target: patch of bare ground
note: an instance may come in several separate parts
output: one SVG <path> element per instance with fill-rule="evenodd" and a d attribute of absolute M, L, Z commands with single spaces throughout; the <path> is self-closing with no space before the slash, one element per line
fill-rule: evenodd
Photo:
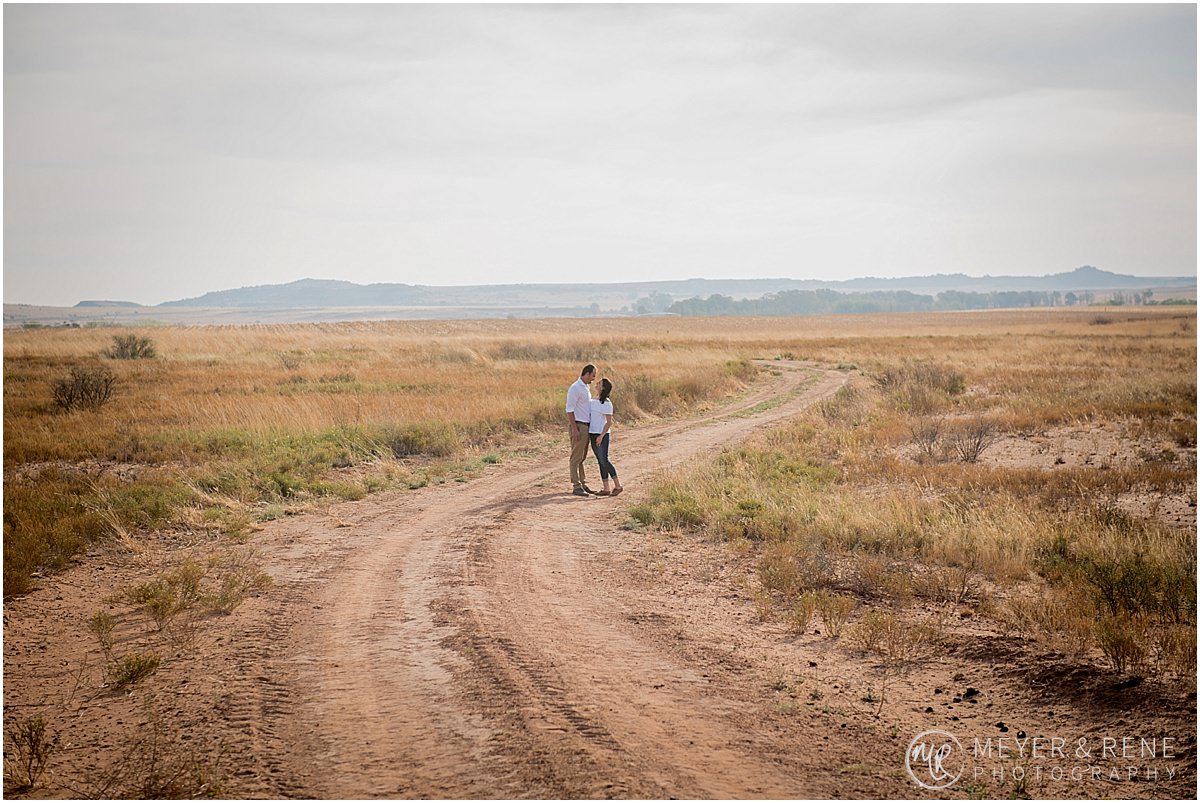
<path fill-rule="evenodd" d="M 1197 463 L 1195 443 L 1184 445 L 1164 434 L 1146 434 L 1146 428 L 1135 421 L 1097 421 L 1082 425 L 1048 427 L 1036 432 L 997 432 L 994 440 L 983 449 L 976 462 L 981 466 L 1008 469 L 1032 469 L 1049 472 L 1080 470 L 1112 471 L 1116 470 L 1139 471 L 1169 470 L 1195 473 Z M 1139 487 L 1115 494 L 1113 505 L 1127 514 L 1156 521 L 1168 526 L 1192 529 L 1196 527 L 1196 500 L 1194 484 L 1165 491 Z M 917 444 L 910 443 L 895 448 L 896 455 L 912 462 L 920 462 L 923 456 Z"/>
<path fill-rule="evenodd" d="M 670 587 L 662 606 L 667 615 L 643 614 L 636 620 L 656 642 L 686 660 L 738 678 L 736 685 L 747 704 L 758 708 L 762 732 L 774 734 L 763 750 L 815 752 L 828 762 L 824 774 L 845 780 L 843 798 L 863 795 L 851 779 L 884 779 L 903 773 L 903 753 L 915 735 L 933 728 L 954 734 L 969 752 L 991 740 L 992 756 L 970 761 L 962 779 L 946 795 L 1000 798 L 1027 795 L 1037 798 L 1189 798 L 1196 781 L 1195 685 L 1187 680 L 1115 673 L 1013 634 L 981 613 L 978 599 L 952 608 L 922 607 L 898 614 L 908 624 L 938 622 L 938 640 L 900 663 L 864 649 L 854 630 L 871 608 L 860 606 L 839 636 L 831 636 L 818 615 L 799 633 L 779 616 L 764 622 L 756 613 L 752 577 L 756 562 L 733 555 L 728 545 L 695 536 L 656 533 L 639 549 L 654 556 L 649 562 L 627 561 L 637 582 L 646 590 Z M 1171 759 L 1105 756 L 1103 738 L 1131 737 L 1171 741 Z M 1037 736 L 1048 746 L 1036 760 L 1030 755 L 999 758 L 1000 737 L 1009 747 Z M 1080 739 L 1090 740 L 1094 755 L 1085 761 L 1064 748 L 1063 759 L 1045 755 L 1057 737 L 1076 749 Z M 864 746 L 857 754 L 838 753 L 836 746 L 847 738 Z M 910 783 L 905 798 L 922 792 Z"/>
<path fill-rule="evenodd" d="M 1052 470 L 1087 467 L 1099 469 L 1118 468 L 1135 468 L 1148 465 L 1173 464 L 1183 468 L 1196 468 L 1196 446 L 1183 447 L 1167 438 L 1138 435 L 1132 422 L 1115 422 L 1105 421 L 1083 426 L 1066 426 L 1049 428 L 1042 432 L 1031 434 L 1004 434 L 980 456 L 979 461 L 985 465 Z"/>

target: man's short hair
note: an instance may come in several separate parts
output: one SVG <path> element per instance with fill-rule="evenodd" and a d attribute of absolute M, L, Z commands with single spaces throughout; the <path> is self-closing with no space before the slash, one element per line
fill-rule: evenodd
<path fill-rule="evenodd" d="M 596 370 L 594 365 L 589 363 L 583 367 L 580 375 L 581 377 L 589 373 L 594 373 Z"/>

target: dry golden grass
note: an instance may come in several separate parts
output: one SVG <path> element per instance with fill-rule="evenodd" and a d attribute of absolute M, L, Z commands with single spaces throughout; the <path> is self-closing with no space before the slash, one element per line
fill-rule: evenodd
<path fill-rule="evenodd" d="M 195 327 L 47 329 L 6 332 L 4 345 L 5 591 L 22 592 L 35 569 L 60 567 L 87 542 L 114 534 L 129 540 L 150 529 L 177 528 L 236 535 L 285 506 L 325 496 L 352 499 L 382 488 L 423 485 L 467 469 L 523 432 L 561 432 L 563 390 L 588 360 L 614 381 L 618 415 L 625 420 L 681 414 L 737 391 L 752 375 L 746 358 L 782 356 L 861 368 L 860 388 L 763 441 L 769 447 L 731 452 L 711 476 L 726 500 L 715 519 L 692 498 L 657 506 L 663 521 L 683 527 L 708 523 L 731 536 L 764 539 L 802 526 L 825 547 L 898 549 L 934 562 L 963 552 L 953 499 L 982 489 L 1068 508 L 1090 494 L 1114 495 L 1136 484 L 1188 483 L 1187 465 L 1043 479 L 1040 473 L 943 464 L 916 465 L 896 459 L 887 448 L 910 441 L 912 418 L 930 411 L 982 415 L 1004 432 L 1118 417 L 1195 446 L 1195 322 L 1192 310 L 1105 311 L 1102 326 L 1092 310 L 1070 310 L 779 318 L 671 318 L 516 321 L 440 321 Z M 1010 534 L 1030 527 L 1026 504 L 967 515 L 975 557 L 979 570 L 999 579 L 1023 571 L 1031 546 Z M 111 402 L 95 410 L 59 412 L 51 402 L 52 385 L 75 366 L 108 365 L 121 382 Z M 107 360 L 115 334 L 149 337 L 157 353 L 153 359 Z M 883 391 L 874 377 L 925 371 L 935 365 L 932 388 L 901 381 L 902 392 Z M 795 498 L 792 484 L 823 488 L 843 474 L 853 477 L 853 493 Z M 961 379 L 963 393 L 946 393 L 946 375 Z"/>
<path fill-rule="evenodd" d="M 294 503 L 325 496 L 354 500 L 381 488 L 441 481 L 448 471 L 469 471 L 472 456 L 504 446 L 517 432 L 562 431 L 565 389 L 588 361 L 616 384 L 620 416 L 627 421 L 680 414 L 739 390 L 756 372 L 734 347 L 712 340 L 657 341 L 575 323 L 574 329 L 540 322 L 400 323 L 142 329 L 45 329 L 9 332 L 5 339 L 5 590 L 12 594 L 26 589 L 34 570 L 61 566 L 85 544 L 110 534 L 129 542 L 139 532 L 168 527 L 239 534 L 253 522 L 251 512 L 269 503 Z M 63 411 L 52 399 L 54 383 L 79 366 L 102 366 L 116 374 L 119 384 L 111 401 L 93 409 Z M 110 359 L 115 337 L 149 338 L 157 355 L 149 359 Z"/>
<path fill-rule="evenodd" d="M 989 609 L 1016 630 L 1066 652 L 1109 664 L 1118 671 L 1153 670 L 1187 675 L 1186 644 L 1194 643 L 1196 614 L 1196 535 L 1191 528 L 1174 528 L 1123 513 L 1116 502 L 1130 492 L 1195 499 L 1195 328 L 1191 317 L 1128 315 L 1099 326 L 1082 317 L 1041 315 L 1041 328 L 1031 323 L 1036 313 L 980 316 L 959 336 L 927 335 L 915 327 L 910 337 L 894 336 L 882 325 L 877 335 L 791 345 L 794 356 L 853 362 L 865 371 L 828 402 L 743 446 L 727 450 L 711 463 L 658 481 L 631 515 L 644 525 L 702 530 L 720 538 L 759 541 L 760 615 L 789 610 L 797 621 L 806 620 L 804 595 L 838 588 L 894 610 L 927 605 Z M 967 463 L 957 459 L 907 459 L 897 448 L 912 443 L 921 423 L 939 415 L 952 422 L 982 420 L 1004 434 L 1040 431 L 1066 421 L 1081 425 L 1115 420 L 1171 446 L 1172 458 L 1123 468 L 1103 466 L 1052 470 Z M 879 621 L 872 619 L 856 632 L 876 632 Z"/>
<path fill-rule="evenodd" d="M 205 456 L 205 435 L 268 435 L 275 432 L 314 433 L 335 427 L 388 426 L 433 422 L 469 428 L 481 422 L 518 429 L 559 422 L 559 396 L 583 363 L 593 361 L 616 382 L 631 382 L 648 371 L 668 391 L 660 401 L 664 408 L 636 412 L 657 413 L 710 394 L 706 384 L 719 383 L 718 395 L 733 387 L 713 369 L 729 358 L 731 349 L 719 345 L 647 343 L 633 338 L 569 337 L 565 330 L 548 339 L 531 330 L 487 335 L 466 324 L 412 325 L 411 323 L 146 330 L 161 356 L 153 360 L 108 361 L 122 382 L 117 399 L 99 412 L 51 416 L 47 386 L 74 365 L 98 362 L 113 333 L 100 329 L 19 331 L 5 336 L 5 466 L 37 460 L 100 458 L 136 462 L 164 462 Z M 679 362 L 663 357 L 669 349 Z M 480 330 L 497 327 L 480 321 Z"/>

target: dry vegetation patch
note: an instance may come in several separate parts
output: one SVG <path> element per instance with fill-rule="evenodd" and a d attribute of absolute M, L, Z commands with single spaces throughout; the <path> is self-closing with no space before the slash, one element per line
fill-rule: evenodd
<path fill-rule="evenodd" d="M 864 603 L 848 624 L 849 641 L 895 669 L 938 643 L 930 614 L 978 617 L 998 628 L 1115 672 L 1193 681 L 1196 610 L 1195 465 L 1195 346 L 1188 321 L 1153 316 L 1136 321 L 1115 318 L 1102 335 L 1084 334 L 1063 319 L 1044 330 L 927 338 L 869 337 L 791 347 L 793 356 L 850 359 L 864 370 L 834 398 L 785 425 L 694 469 L 659 479 L 631 512 L 635 525 L 703 532 L 754 551 L 758 566 L 756 601 L 760 621 L 780 617 L 799 633 L 814 619 L 816 599 L 842 594 Z M 1153 511 L 1128 504 L 1130 498 L 1157 499 Z M 1182 507 L 1192 512 L 1172 519 L 1158 513 Z"/>
<path fill-rule="evenodd" d="M 585 362 L 595 362 L 619 389 L 621 421 L 683 414 L 740 390 L 757 372 L 740 349 L 703 340 L 656 341 L 632 336 L 569 337 L 560 323 L 554 336 L 545 336 L 541 322 L 525 323 L 412 323 L 173 328 L 113 333 L 111 329 L 48 329 L 9 332 L 5 339 L 5 592 L 27 591 L 37 571 L 61 569 L 85 545 L 110 535 L 128 540 L 171 529 L 243 538 L 260 518 L 278 516 L 278 509 L 327 500 L 354 500 L 384 488 L 413 488 L 468 475 L 520 436 L 561 432 L 564 390 Z"/>

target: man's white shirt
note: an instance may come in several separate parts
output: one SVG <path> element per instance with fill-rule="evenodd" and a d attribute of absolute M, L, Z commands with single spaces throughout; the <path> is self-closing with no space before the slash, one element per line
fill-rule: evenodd
<path fill-rule="evenodd" d="M 582 423 L 589 423 L 591 410 L 590 405 L 591 400 L 589 387 L 581 378 L 571 385 L 567 393 L 566 412 L 574 414 L 574 421 Z"/>

